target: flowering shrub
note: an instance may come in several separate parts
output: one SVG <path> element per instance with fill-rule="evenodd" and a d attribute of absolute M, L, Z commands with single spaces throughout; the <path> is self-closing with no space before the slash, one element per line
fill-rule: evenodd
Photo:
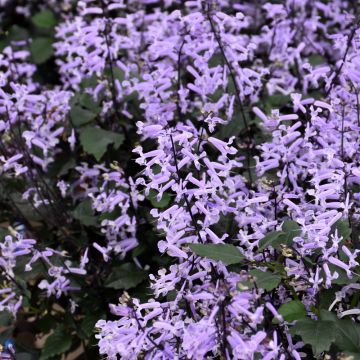
<path fill-rule="evenodd" d="M 356 2 L 349 0 L 314 0 L 257 1 L 103 0 L 26 2 L 18 0 L 0 0 L 0 17 L 3 29 L 0 39 L 0 193 L 1 213 L 0 264 L 1 278 L 0 321 L 1 341 L 12 338 L 11 350 L 0 356 L 23 359 L 97 358 L 116 359 L 360 359 L 360 135 L 360 18 Z"/>

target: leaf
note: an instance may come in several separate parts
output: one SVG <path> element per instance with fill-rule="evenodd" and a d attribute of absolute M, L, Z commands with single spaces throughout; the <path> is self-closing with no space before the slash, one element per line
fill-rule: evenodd
<path fill-rule="evenodd" d="M 301 235 L 301 228 L 296 222 L 291 220 L 288 220 L 283 223 L 281 231 L 274 231 L 267 234 L 264 238 L 259 241 L 259 252 L 270 246 L 274 248 L 278 248 L 282 245 L 288 246 L 292 244 L 294 237 Z"/>
<path fill-rule="evenodd" d="M 290 330 L 290 333 L 294 335 L 299 335 L 306 344 L 310 344 L 312 347 L 314 355 L 318 356 L 321 352 L 329 350 L 331 345 L 336 339 L 336 327 L 333 321 L 329 321 L 319 320 L 315 321 L 308 318 L 299 320 Z"/>
<path fill-rule="evenodd" d="M 285 303 L 280 306 L 278 310 L 279 314 L 281 314 L 284 320 L 290 322 L 296 320 L 302 319 L 302 318 L 306 317 L 307 313 L 305 308 L 302 302 L 298 300 L 292 300 L 292 301 Z"/>
<path fill-rule="evenodd" d="M 290 96 L 288 95 L 279 94 L 275 94 L 267 97 L 268 101 L 271 106 L 271 108 L 280 108 L 285 105 L 287 105 L 290 101 Z"/>
<path fill-rule="evenodd" d="M 60 169 L 58 174 L 56 175 L 59 177 L 60 177 L 67 174 L 70 170 L 76 166 L 76 162 L 74 158 L 70 158 L 69 160 L 64 163 L 63 164 Z"/>
<path fill-rule="evenodd" d="M 84 92 L 81 92 L 72 97 L 70 102 L 71 106 L 70 116 L 73 124 L 77 127 L 79 127 L 90 122 L 96 118 L 99 113 L 101 109 L 99 105 L 99 100 L 95 101 L 91 95 Z"/>
<path fill-rule="evenodd" d="M 282 230 L 286 235 L 286 244 L 291 244 L 294 238 L 301 235 L 301 228 L 297 222 L 291 220 L 287 220 L 286 222 L 285 220 L 282 226 Z"/>
<path fill-rule="evenodd" d="M 83 125 L 87 124 L 93 120 L 97 115 L 97 114 L 87 109 L 82 108 L 81 106 L 76 106 L 76 105 L 71 108 L 70 113 L 71 121 L 75 127 L 79 127 Z"/>
<path fill-rule="evenodd" d="M 121 289 L 125 289 L 125 290 L 136 287 L 140 283 L 147 278 L 148 275 L 146 271 L 141 270 L 131 263 L 126 263 L 114 268 L 113 267 L 113 272 L 107 280 L 105 286 L 109 288 L 117 289 L 117 290 Z"/>
<path fill-rule="evenodd" d="M 168 206 L 171 200 L 171 195 L 167 193 L 164 193 L 160 201 L 157 201 L 157 197 L 156 199 L 157 194 L 155 190 L 151 189 L 147 198 L 151 203 L 153 207 L 158 208 L 164 208 Z"/>
<path fill-rule="evenodd" d="M 50 28 L 55 26 L 56 24 L 56 20 L 54 14 L 49 10 L 45 10 L 40 12 L 39 12 L 33 16 L 31 20 L 32 20 L 33 24 L 41 28 Z"/>
<path fill-rule="evenodd" d="M 337 316 L 333 313 L 325 310 L 321 310 L 321 319 L 328 321 L 332 321 L 336 329 L 336 337 L 335 344 L 339 349 L 341 351 L 360 352 L 360 325 L 349 319 L 342 320 L 337 318 Z"/>
<path fill-rule="evenodd" d="M 90 314 L 86 314 L 82 322 L 81 323 L 81 329 L 87 337 L 90 337 L 93 333 L 95 330 L 95 326 L 96 322 L 100 319 L 105 319 L 106 317 L 106 315 L 105 314 L 95 313 L 88 313 Z"/>
<path fill-rule="evenodd" d="M 10 40 L 15 41 L 27 40 L 29 37 L 29 31 L 26 29 L 17 25 L 13 25 L 10 29 L 9 31 L 9 35 L 8 36 Z"/>
<path fill-rule="evenodd" d="M 250 274 L 255 277 L 255 282 L 257 286 L 257 287 L 267 290 L 265 291 L 270 291 L 277 287 L 279 284 L 281 280 L 281 276 L 267 271 L 266 272 L 256 269 L 250 270 Z"/>
<path fill-rule="evenodd" d="M 53 40 L 52 38 L 46 37 L 38 37 L 33 40 L 30 45 L 30 49 L 32 54 L 32 57 L 35 63 L 36 64 L 40 64 L 45 62 L 52 57 L 53 53 L 53 47 L 52 49 Z"/>
<path fill-rule="evenodd" d="M 360 360 L 360 352 L 358 353 L 350 352 L 346 351 L 344 354 L 348 357 L 344 357 L 344 359 L 351 360 Z"/>
<path fill-rule="evenodd" d="M 228 265 L 240 263 L 245 258 L 234 245 L 224 244 L 189 244 L 190 249 L 196 254 L 203 257 L 218 261 L 222 261 L 224 264 Z"/>
<path fill-rule="evenodd" d="M 20 353 L 16 353 L 16 360 L 35 360 L 39 358 L 34 354 L 26 353 L 22 352 Z"/>
<path fill-rule="evenodd" d="M 282 240 L 281 236 L 284 235 L 285 235 L 285 233 L 281 231 L 274 231 L 265 235 L 265 237 L 260 240 L 259 243 L 259 249 L 257 250 L 261 251 L 268 247 L 269 246 L 273 246 L 271 247 L 276 248 L 280 246 Z"/>
<path fill-rule="evenodd" d="M 308 62 L 313 66 L 320 65 L 326 63 L 326 59 L 322 56 L 318 54 L 313 54 L 308 57 Z"/>
<path fill-rule="evenodd" d="M 345 241 L 349 239 L 352 231 L 347 220 L 344 220 L 340 219 L 333 225 L 331 229 L 331 233 L 334 233 L 336 229 L 337 230 L 338 236 L 343 238 Z"/>
<path fill-rule="evenodd" d="M 11 325 L 13 322 L 13 316 L 8 312 L 4 310 L 5 311 L 0 312 L 0 327 L 3 328 L 4 328 Z"/>
<path fill-rule="evenodd" d="M 123 142 L 124 138 L 125 137 L 121 134 L 99 128 L 91 127 L 87 127 L 81 130 L 80 137 L 80 141 L 83 147 L 85 152 L 94 155 L 94 156 L 98 162 L 105 153 L 107 149 L 108 145 L 112 144 L 116 150 Z"/>
<path fill-rule="evenodd" d="M 70 349 L 72 342 L 72 336 L 66 332 L 63 326 L 60 326 L 55 329 L 54 333 L 47 338 L 44 346 L 41 353 L 40 360 L 45 360 L 50 358 L 56 355 L 59 355 L 64 353 Z"/>
<path fill-rule="evenodd" d="M 97 223 L 97 219 L 94 215 L 94 212 L 91 206 L 91 201 L 90 199 L 86 199 L 79 204 L 72 213 L 75 219 L 79 220 L 80 222 L 86 226 L 95 226 Z"/>

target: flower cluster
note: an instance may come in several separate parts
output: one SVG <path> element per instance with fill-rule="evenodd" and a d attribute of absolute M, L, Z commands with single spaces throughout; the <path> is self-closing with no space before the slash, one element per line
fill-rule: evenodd
<path fill-rule="evenodd" d="M 79 345 L 93 349 L 90 336 L 95 327 L 100 356 L 112 359 L 296 359 L 323 356 L 360 356 L 360 346 L 354 339 L 359 335 L 360 171 L 360 46 L 360 19 L 353 1 L 231 1 L 85 0 L 59 5 L 49 0 L 38 9 L 24 40 L 10 37 L 0 55 L 0 187 L 10 194 L 0 199 L 6 206 L 6 230 L 0 245 L 0 267 L 5 286 L 0 289 L 0 308 L 15 315 L 43 317 L 46 313 L 60 321 L 52 335 L 63 333 L 67 344 L 61 347 L 65 353 Z M 16 7 L 16 16 L 33 13 L 33 4 Z M 58 355 L 44 345 L 45 358 Z M 13 228 L 17 218 L 23 223 L 24 231 Z M 40 73 L 45 69 L 55 72 L 54 78 Z M 66 306 L 73 315 L 71 321 L 64 315 Z M 33 303 L 42 310 L 32 315 Z M 36 52 L 51 43 L 45 54 Z M 22 272 L 32 274 L 20 282 Z M 80 341 L 70 340 L 75 331 Z M 52 29 L 48 39 L 44 29 Z"/>

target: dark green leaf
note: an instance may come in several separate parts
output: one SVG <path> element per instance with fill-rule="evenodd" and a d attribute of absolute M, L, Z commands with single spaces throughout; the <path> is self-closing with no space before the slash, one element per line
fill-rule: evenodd
<path fill-rule="evenodd" d="M 57 176 L 60 177 L 67 174 L 70 170 L 76 166 L 76 162 L 74 158 L 70 158 L 69 160 L 64 163 L 60 169 L 59 174 L 58 172 Z"/>
<path fill-rule="evenodd" d="M 151 189 L 147 198 L 151 203 L 153 207 L 158 208 L 164 208 L 168 206 L 171 200 L 171 195 L 167 193 L 164 193 L 160 201 L 157 201 L 156 195 L 157 197 L 157 193 L 155 190 Z"/>
<path fill-rule="evenodd" d="M 98 162 L 105 153 L 107 149 L 108 145 L 113 144 L 114 148 L 117 149 L 123 143 L 124 137 L 122 134 L 117 133 L 99 128 L 91 127 L 87 127 L 82 129 L 80 133 L 80 141 L 83 147 L 85 152 L 94 155 L 94 156 Z"/>
<path fill-rule="evenodd" d="M 46 28 L 50 28 L 55 26 L 56 22 L 56 20 L 54 14 L 49 10 L 45 10 L 36 14 L 32 17 L 32 21 L 37 27 Z"/>
<path fill-rule="evenodd" d="M 302 302 L 298 300 L 292 300 L 292 301 L 285 303 L 280 306 L 278 310 L 279 314 L 281 314 L 284 320 L 290 322 L 296 320 L 302 319 L 302 318 L 306 317 L 307 313 L 305 308 Z"/>
<path fill-rule="evenodd" d="M 15 41 L 25 40 L 29 39 L 29 35 L 30 37 L 28 30 L 24 28 L 17 25 L 13 25 L 10 29 L 9 34 L 9 39 Z"/>
<path fill-rule="evenodd" d="M 269 246 L 273 246 L 271 247 L 276 248 L 280 246 L 281 243 L 282 245 L 282 239 L 283 239 L 282 235 L 285 235 L 285 233 L 281 231 L 274 231 L 265 235 L 265 237 L 260 240 L 259 243 L 259 251 L 261 251 L 268 247 Z"/>
<path fill-rule="evenodd" d="M 93 313 L 88 313 L 90 314 L 86 314 L 85 317 L 81 323 L 81 329 L 87 337 L 90 337 L 93 333 L 95 330 L 95 326 L 96 322 L 100 319 L 104 319 L 107 317 L 103 314 Z"/>
<path fill-rule="evenodd" d="M 91 199 L 87 199 L 83 201 L 74 209 L 73 214 L 74 218 L 78 220 L 83 224 L 86 226 L 94 226 L 97 224 L 97 220 L 95 216 L 94 217 L 94 212 L 91 206 Z"/>
<path fill-rule="evenodd" d="M 2 311 L 1 313 L 0 311 L 0 327 L 3 328 L 9 326 L 14 322 L 14 318 L 13 317 L 10 313 L 6 311 Z"/>
<path fill-rule="evenodd" d="M 350 239 L 351 231 L 351 229 L 347 220 L 345 220 L 339 219 L 332 227 L 331 232 L 334 233 L 336 229 L 339 237 L 343 237 L 343 240 L 347 240 Z"/>
<path fill-rule="evenodd" d="M 34 360 L 39 359 L 37 358 L 39 357 L 34 354 L 26 353 L 22 352 L 20 353 L 16 353 L 16 360 Z"/>
<path fill-rule="evenodd" d="M 255 287 L 255 285 L 254 281 L 249 280 L 247 281 L 242 281 L 238 283 L 237 284 L 237 290 L 242 291 L 246 291 Z"/>
<path fill-rule="evenodd" d="M 54 333 L 48 337 L 42 350 L 40 360 L 45 360 L 50 358 L 56 355 L 62 354 L 66 352 L 70 349 L 72 342 L 72 336 L 65 331 L 64 327 L 60 326 L 54 331 Z"/>
<path fill-rule="evenodd" d="M 289 331 L 294 335 L 299 335 L 305 343 L 311 345 L 315 356 L 318 356 L 321 352 L 329 350 L 331 345 L 336 339 L 336 328 L 335 323 L 331 321 L 317 320 L 317 321 L 306 318 L 298 321 Z"/>
<path fill-rule="evenodd" d="M 224 244 L 189 244 L 190 249 L 196 254 L 203 257 L 206 257 L 213 260 L 220 261 L 227 265 L 236 264 L 241 262 L 245 258 L 234 245 Z"/>
<path fill-rule="evenodd" d="M 269 104 L 270 102 L 271 108 L 277 107 L 275 108 L 280 108 L 290 102 L 290 96 L 288 95 L 279 94 L 275 94 L 267 97 Z"/>
<path fill-rule="evenodd" d="M 106 287 L 111 288 L 118 289 L 116 290 L 122 289 L 126 290 L 135 287 L 147 278 L 148 274 L 144 271 L 138 268 L 132 263 L 126 263 L 114 268 L 112 273 L 106 282 Z"/>
<path fill-rule="evenodd" d="M 281 276 L 277 274 L 275 274 L 271 272 L 266 272 L 256 269 L 254 269 L 250 271 L 250 276 L 251 274 L 255 278 L 255 282 L 258 288 L 261 288 L 267 290 L 265 291 L 270 291 L 277 287 L 279 284 L 281 280 Z"/>
<path fill-rule="evenodd" d="M 267 234 L 264 238 L 259 241 L 259 252 L 270 246 L 274 248 L 279 248 L 281 245 L 288 246 L 292 245 L 294 237 L 301 235 L 301 228 L 296 222 L 291 220 L 288 220 L 283 223 L 281 231 L 274 231 Z"/>
<path fill-rule="evenodd" d="M 52 57 L 53 53 L 53 47 L 52 49 L 53 40 L 52 38 L 44 37 L 40 37 L 33 39 L 30 45 L 30 49 L 32 54 L 33 59 L 36 64 L 40 64 L 45 62 Z"/>
<path fill-rule="evenodd" d="M 313 66 L 324 64 L 326 61 L 326 59 L 322 56 L 318 54 L 312 54 L 314 55 L 310 55 L 308 58 L 309 63 Z"/>
<path fill-rule="evenodd" d="M 287 220 L 286 222 L 285 220 L 282 226 L 282 231 L 285 232 L 290 242 L 291 241 L 292 241 L 294 237 L 300 236 L 301 234 L 301 228 L 297 222 L 291 220 Z"/>
<path fill-rule="evenodd" d="M 79 106 L 74 105 L 71 109 L 70 114 L 72 124 L 76 127 L 78 127 L 87 124 L 93 120 L 96 116 L 97 114 L 92 112 L 92 111 L 85 109 L 80 106 Z"/>
<path fill-rule="evenodd" d="M 360 325 L 349 319 L 338 319 L 334 313 L 324 310 L 320 310 L 321 318 L 327 321 L 332 321 L 336 329 L 336 337 L 335 344 L 340 351 L 360 352 Z"/>

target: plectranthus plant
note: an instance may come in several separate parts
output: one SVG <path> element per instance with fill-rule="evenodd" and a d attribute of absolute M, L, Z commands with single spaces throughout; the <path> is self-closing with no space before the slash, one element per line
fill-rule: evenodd
<path fill-rule="evenodd" d="M 360 359 L 360 13 L 356 0 L 233 1 L 229 0 L 90 0 L 44 1 L 0 0 L 0 359 L 110 359 L 227 359 L 251 360 Z"/>

